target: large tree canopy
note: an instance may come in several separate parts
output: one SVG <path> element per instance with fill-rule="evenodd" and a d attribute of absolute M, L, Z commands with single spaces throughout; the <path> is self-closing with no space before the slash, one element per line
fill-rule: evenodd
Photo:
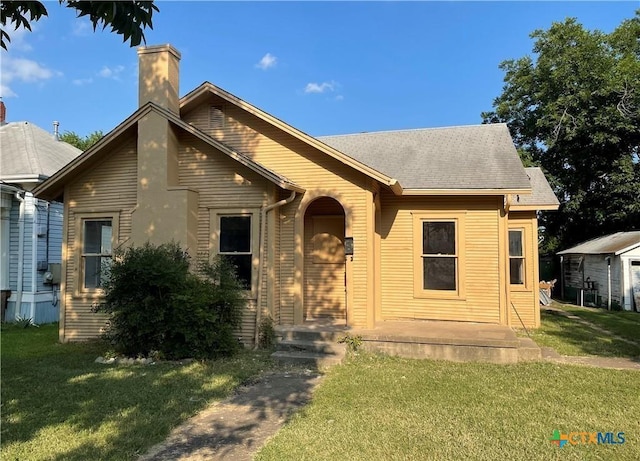
<path fill-rule="evenodd" d="M 85 137 L 83 137 L 72 131 L 67 131 L 61 135 L 60 135 L 59 139 L 72 145 L 83 151 L 87 150 L 97 142 L 104 136 L 102 131 L 98 130 L 91 133 Z"/>
<path fill-rule="evenodd" d="M 493 102 L 494 110 L 481 114 L 485 123 L 507 122 L 524 162 L 540 165 L 549 177 L 561 203 L 559 211 L 543 215 L 542 221 L 546 229 L 542 252 L 553 252 L 583 240 L 613 232 L 640 228 L 640 9 L 633 18 L 623 21 L 611 34 L 586 30 L 573 18 L 554 24 L 547 30 L 537 30 L 530 36 L 535 40 L 533 50 L 535 56 L 505 61 L 500 66 L 505 72 L 503 92 Z"/>
<path fill-rule="evenodd" d="M 123 42 L 130 41 L 130 46 L 137 46 L 145 39 L 143 30 L 148 27 L 152 29 L 152 14 L 160 10 L 150 1 L 93 1 L 59 0 L 59 4 L 63 4 L 68 8 L 76 10 L 78 17 L 88 16 L 93 25 L 94 32 L 99 24 L 104 29 L 109 25 L 112 32 L 123 36 Z M 6 28 L 11 27 L 13 31 L 21 27 L 31 31 L 31 23 L 36 22 L 48 14 L 46 7 L 40 1 L 3 1 L 0 5 L 0 46 L 6 50 L 10 41 L 10 36 Z"/>

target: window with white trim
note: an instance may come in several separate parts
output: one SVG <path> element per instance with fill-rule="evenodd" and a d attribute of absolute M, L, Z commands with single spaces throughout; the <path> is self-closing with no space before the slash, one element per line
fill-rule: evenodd
<path fill-rule="evenodd" d="M 524 243 L 524 229 L 514 229 L 509 231 L 509 255 L 510 277 L 510 285 L 525 285 L 525 260 L 523 243 Z"/>

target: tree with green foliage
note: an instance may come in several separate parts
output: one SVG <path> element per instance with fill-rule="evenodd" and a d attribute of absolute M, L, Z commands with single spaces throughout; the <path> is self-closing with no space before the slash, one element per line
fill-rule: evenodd
<path fill-rule="evenodd" d="M 88 16 L 94 28 L 94 32 L 99 25 L 103 30 L 108 26 L 112 27 L 110 31 L 122 36 L 124 42 L 130 41 L 130 46 L 136 46 L 145 41 L 144 28 L 153 29 L 152 22 L 152 14 L 159 11 L 153 1 L 97 1 L 59 0 L 60 4 L 76 11 L 78 17 Z M 44 4 L 38 1 L 2 1 L 0 5 L 0 46 L 6 50 L 11 40 L 6 28 L 11 27 L 15 30 L 23 27 L 31 32 L 31 23 L 39 21 L 43 16 L 48 16 L 48 12 Z"/>
<path fill-rule="evenodd" d="M 83 151 L 87 150 L 97 142 L 104 136 L 102 131 L 98 130 L 91 133 L 85 137 L 82 137 L 76 133 L 71 131 L 67 131 L 58 137 L 60 140 L 67 143 L 72 145 Z"/>
<path fill-rule="evenodd" d="M 550 253 L 587 239 L 618 231 L 640 229 L 640 9 L 633 18 L 624 21 L 611 33 L 587 30 L 573 18 L 552 25 L 548 30 L 537 30 L 532 33 L 534 58 L 529 56 L 501 63 L 500 68 L 505 71 L 503 93 L 494 100 L 493 111 L 481 114 L 485 123 L 507 122 L 524 163 L 541 166 L 548 176 L 561 203 L 559 211 L 543 214 L 541 221 L 546 228 L 541 253 Z"/>

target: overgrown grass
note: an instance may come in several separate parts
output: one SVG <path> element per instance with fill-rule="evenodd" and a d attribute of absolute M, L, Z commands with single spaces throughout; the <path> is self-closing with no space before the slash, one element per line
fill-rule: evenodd
<path fill-rule="evenodd" d="M 618 371 L 540 362 L 504 365 L 402 359 L 361 354 L 350 358 L 345 365 L 333 368 L 315 393 L 312 403 L 292 419 L 259 454 L 258 460 L 548 460 L 593 460 L 640 460 L 640 373 L 633 371 Z M 619 445 L 570 445 L 560 448 L 549 441 L 555 429 L 565 433 L 573 431 L 626 433 L 626 443 Z"/>
<path fill-rule="evenodd" d="M 48 325 L 37 328 L 22 329 L 3 326 L 1 337 L 2 460 L 131 460 L 165 438 L 172 428 L 212 402 L 226 397 L 238 385 L 253 378 L 269 365 L 268 354 L 245 351 L 235 358 L 207 363 L 195 362 L 187 364 L 163 363 L 152 365 L 106 365 L 94 363 L 95 358 L 105 352 L 105 343 L 61 344 L 57 342 L 57 325 Z"/>
<path fill-rule="evenodd" d="M 635 358 L 640 358 L 640 347 L 621 340 L 572 319 L 567 318 L 561 315 L 549 313 L 543 310 L 541 314 L 541 327 L 531 332 L 531 336 L 538 345 L 554 348 L 561 355 L 580 356 L 624 357 Z"/>
<path fill-rule="evenodd" d="M 610 331 L 616 335 L 640 344 L 640 313 L 627 311 L 609 311 L 605 309 L 597 308 L 590 308 L 573 305 L 553 302 L 560 308 Z"/>

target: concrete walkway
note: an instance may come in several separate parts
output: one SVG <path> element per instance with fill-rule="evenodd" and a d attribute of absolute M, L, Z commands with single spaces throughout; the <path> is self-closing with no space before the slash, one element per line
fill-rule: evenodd
<path fill-rule="evenodd" d="M 148 453 L 140 457 L 138 461 L 153 461 L 186 460 L 190 461 L 219 460 L 250 461 L 268 439 L 277 433 L 290 416 L 310 401 L 314 390 L 321 382 L 322 376 L 318 372 L 297 368 L 268 373 L 251 385 L 242 387 L 231 397 L 206 409 L 175 429 L 165 441 L 151 448 Z M 626 358 L 584 357 L 561 356 L 551 348 L 541 347 L 543 360 L 555 362 L 625 370 L 640 370 L 640 361 Z M 450 336 L 463 337 L 466 341 L 478 339 L 478 330 L 468 325 L 452 325 L 444 325 L 453 329 Z M 510 341 L 516 337 L 510 329 L 500 328 L 493 330 L 487 329 L 481 337 L 484 341 L 488 332 L 491 340 L 499 342 Z M 412 325 L 411 337 L 431 337 L 436 329 L 424 328 L 426 324 Z M 389 323 L 383 331 L 375 330 L 375 334 L 394 334 L 397 326 L 407 335 L 407 323 Z M 573 315 L 554 307 L 557 314 L 569 316 Z"/>
<path fill-rule="evenodd" d="M 162 443 L 155 446 L 145 455 L 139 458 L 139 461 L 200 460 L 220 460 L 249 461 L 266 442 L 268 438 L 274 435 L 294 412 L 309 402 L 313 391 L 321 381 L 322 376 L 315 372 L 302 369 L 293 369 L 267 374 L 250 386 L 241 387 L 234 395 L 224 401 L 209 407 L 172 431 L 169 437 Z"/>

